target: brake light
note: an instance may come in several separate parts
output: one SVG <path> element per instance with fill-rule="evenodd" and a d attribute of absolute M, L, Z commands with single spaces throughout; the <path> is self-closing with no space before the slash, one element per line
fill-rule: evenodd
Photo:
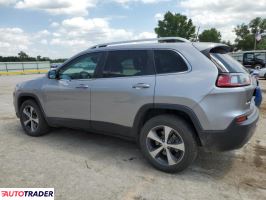
<path fill-rule="evenodd" d="M 219 74 L 218 78 L 216 83 L 217 87 L 239 87 L 246 86 L 251 84 L 251 79 L 249 74 L 240 73 L 236 73 L 232 74 L 228 73 L 226 74 Z"/>

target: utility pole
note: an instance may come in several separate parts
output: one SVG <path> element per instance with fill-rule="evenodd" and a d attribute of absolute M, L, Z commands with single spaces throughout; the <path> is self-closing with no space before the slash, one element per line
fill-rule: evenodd
<path fill-rule="evenodd" d="M 200 28 L 200 27 L 199 25 L 196 36 L 196 41 L 199 41 L 198 37 Z"/>
<path fill-rule="evenodd" d="M 255 51 L 257 47 L 257 34 L 259 34 L 259 40 L 258 38 L 259 41 L 263 39 L 264 36 L 266 36 L 266 33 L 264 32 L 262 33 L 256 33 L 255 36 L 254 49 Z"/>

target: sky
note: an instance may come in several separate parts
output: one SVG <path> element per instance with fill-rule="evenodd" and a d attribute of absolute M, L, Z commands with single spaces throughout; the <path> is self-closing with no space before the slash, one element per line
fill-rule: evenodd
<path fill-rule="evenodd" d="M 200 27 L 200 31 L 214 27 L 221 32 L 223 40 L 227 40 L 234 41 L 235 37 L 233 30 L 236 24 L 247 23 L 252 19 L 258 16 L 266 18 L 266 0 L 258 0 L 254 1 L 246 0 L 0 0 L 0 56 L 15 56 L 19 51 L 23 51 L 32 56 L 42 55 L 42 57 L 59 58 L 67 58 L 93 45 L 101 43 L 125 40 L 149 38 L 156 37 L 154 29 L 157 25 L 159 19 L 162 19 L 165 12 L 169 11 L 184 14 L 191 18 L 195 26 Z"/>

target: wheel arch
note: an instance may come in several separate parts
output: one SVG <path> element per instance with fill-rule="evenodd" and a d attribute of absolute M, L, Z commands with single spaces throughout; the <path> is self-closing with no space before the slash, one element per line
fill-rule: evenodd
<path fill-rule="evenodd" d="M 17 105 L 18 111 L 20 110 L 21 106 L 23 103 L 24 102 L 27 100 L 31 100 L 35 101 L 41 110 L 45 118 L 46 118 L 46 116 L 41 103 L 38 97 L 37 96 L 37 95 L 29 93 L 22 93 L 18 96 Z M 19 113 L 18 114 L 19 116 Z"/>
<path fill-rule="evenodd" d="M 202 146 L 203 142 L 201 140 L 200 134 L 202 131 L 202 127 L 198 118 L 194 112 L 193 110 L 188 107 L 183 105 L 174 104 L 147 104 L 143 106 L 142 106 L 137 113 L 133 125 L 133 130 L 135 135 L 137 135 L 137 139 L 141 129 L 145 123 L 147 121 L 153 117 L 164 114 L 172 114 L 181 117 L 191 124 L 193 129 L 194 129 L 195 135 L 198 145 Z"/>

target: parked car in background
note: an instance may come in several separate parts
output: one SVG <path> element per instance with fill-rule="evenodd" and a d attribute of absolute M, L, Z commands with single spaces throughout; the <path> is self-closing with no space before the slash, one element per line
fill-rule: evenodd
<path fill-rule="evenodd" d="M 53 69 L 55 69 L 61 66 L 63 64 L 61 63 L 51 63 L 51 64 L 50 68 Z"/>
<path fill-rule="evenodd" d="M 211 43 L 191 42 L 183 38 L 157 38 L 153 39 L 138 40 L 97 45 L 78 54 L 44 76 L 17 85 L 14 92 L 14 104 L 16 113 L 26 134 L 33 136 L 40 136 L 48 133 L 50 127 L 66 127 L 75 128 L 133 139 L 138 143 L 145 158 L 157 169 L 171 173 L 183 170 L 193 162 L 197 155 L 200 146 L 210 150 L 221 151 L 230 150 L 242 147 L 254 133 L 259 114 L 254 101 L 254 92 L 257 86 L 256 82 L 244 68 L 241 64 L 228 55 L 229 47 L 223 44 Z"/>
<path fill-rule="evenodd" d="M 255 50 L 257 51 L 251 51 L 235 52 L 231 53 L 231 56 L 241 63 L 247 68 L 258 69 L 264 68 L 266 63 L 266 51 L 264 50 L 258 51 L 260 50 Z"/>
<path fill-rule="evenodd" d="M 266 79 L 266 68 L 258 69 L 259 70 L 255 69 L 247 68 L 247 69 L 251 75 L 252 74 L 253 74 L 255 70 L 255 75 L 256 73 L 258 78 L 262 78 Z"/>
<path fill-rule="evenodd" d="M 259 76 L 261 78 L 265 78 L 266 80 L 266 68 L 261 68 L 263 69 L 258 70 Z"/>

